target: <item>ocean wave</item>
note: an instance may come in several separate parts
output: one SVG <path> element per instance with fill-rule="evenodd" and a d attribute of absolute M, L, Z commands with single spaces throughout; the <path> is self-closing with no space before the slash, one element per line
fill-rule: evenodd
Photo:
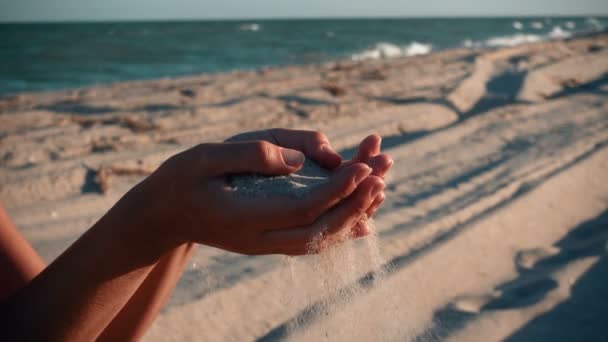
<path fill-rule="evenodd" d="M 507 36 L 502 36 L 490 38 L 484 41 L 475 41 L 468 39 L 464 41 L 462 45 L 468 48 L 491 47 L 510 47 L 523 44 L 538 42 L 543 40 L 543 37 L 541 35 L 529 34 L 517 34 L 513 35 Z"/>
<path fill-rule="evenodd" d="M 462 46 L 468 48 L 497 47 L 510 47 L 523 44 L 534 43 L 547 40 L 558 39 L 563 39 L 572 37 L 573 33 L 565 29 L 558 25 L 552 27 L 552 29 L 547 35 L 533 34 L 529 34 L 519 33 L 511 35 L 494 37 L 481 41 L 476 41 L 469 39 L 463 40 Z"/>
<path fill-rule="evenodd" d="M 261 26 L 259 24 L 255 23 L 251 23 L 247 24 L 243 24 L 239 26 L 239 30 L 244 31 L 250 31 L 255 32 L 260 30 L 261 28 Z"/>
<path fill-rule="evenodd" d="M 551 32 L 549 32 L 548 37 L 552 39 L 559 39 L 568 38 L 572 36 L 572 33 L 567 31 L 563 29 L 559 26 L 554 26 Z"/>
<path fill-rule="evenodd" d="M 535 21 L 530 24 L 530 27 L 534 29 L 539 30 L 543 29 L 544 25 L 542 22 L 538 21 Z"/>
<path fill-rule="evenodd" d="M 377 43 L 374 47 L 355 54 L 351 56 L 351 59 L 356 60 L 391 58 L 420 55 L 429 54 L 432 50 L 432 45 L 413 41 L 413 42 L 403 47 L 385 42 Z"/>
<path fill-rule="evenodd" d="M 520 21 L 514 21 L 512 24 L 513 28 L 517 30 L 522 30 L 524 26 L 523 25 Z"/>

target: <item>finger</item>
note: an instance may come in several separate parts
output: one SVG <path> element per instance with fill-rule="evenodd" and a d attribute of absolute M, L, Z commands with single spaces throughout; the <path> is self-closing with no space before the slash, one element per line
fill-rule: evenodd
<path fill-rule="evenodd" d="M 330 236 L 337 233 L 343 229 L 351 227 L 361 218 L 372 204 L 377 195 L 383 191 L 384 187 L 384 183 L 381 178 L 374 176 L 370 176 L 363 182 L 359 186 L 355 192 L 349 198 L 339 205 L 333 210 L 322 216 L 315 224 L 325 227 L 325 235 Z"/>
<path fill-rule="evenodd" d="M 351 229 L 350 233 L 345 230 L 344 234 L 342 234 L 344 237 L 340 239 L 333 239 L 333 241 L 322 240 L 322 229 L 318 230 L 318 232 L 312 240 L 305 244 L 291 245 L 284 244 L 280 246 L 267 246 L 268 242 L 264 241 L 259 244 L 263 246 L 266 245 L 265 250 L 270 251 L 264 254 L 282 254 L 292 256 L 297 256 L 317 253 L 330 246 L 343 240 L 351 239 L 356 239 L 364 237 L 370 234 L 371 230 L 367 216 L 363 215 Z"/>
<path fill-rule="evenodd" d="M 370 159 L 380 153 L 381 143 L 381 136 L 374 134 L 365 138 L 360 144 L 356 154 L 351 160 L 343 162 L 340 167 L 345 167 L 354 163 L 364 163 L 369 164 Z"/>
<path fill-rule="evenodd" d="M 371 230 L 369 226 L 369 219 L 365 214 L 355 225 L 352 230 L 352 238 L 360 238 L 366 236 L 370 234 Z"/>
<path fill-rule="evenodd" d="M 327 137 L 322 133 L 314 131 L 279 129 L 272 129 L 268 132 L 273 136 L 275 141 L 281 146 L 302 151 L 306 156 L 311 158 L 322 166 L 329 169 L 333 169 L 340 165 L 342 161 L 341 157 L 332 147 Z"/>
<path fill-rule="evenodd" d="M 384 201 L 385 200 L 385 196 L 384 192 L 381 192 L 381 193 L 377 195 L 372 204 L 368 209 L 366 212 L 367 216 L 370 218 L 374 216 L 377 210 Z"/>
<path fill-rule="evenodd" d="M 220 212 L 226 212 L 225 208 L 226 204 L 230 207 L 230 216 L 223 219 L 234 224 L 241 224 L 245 222 L 253 229 L 266 229 L 286 228 L 311 224 L 323 213 L 334 206 L 352 193 L 362 181 L 370 175 L 372 170 L 367 165 L 359 163 L 337 171 L 326 184 L 321 185 L 305 197 L 300 199 L 287 197 L 267 198 L 248 198 L 239 196 L 237 191 L 218 193 L 218 201 L 223 208 Z"/>
<path fill-rule="evenodd" d="M 268 243 L 275 245 L 287 246 L 294 251 L 302 251 L 308 249 L 314 252 L 327 242 L 332 243 L 338 239 L 340 235 L 348 234 L 351 227 L 363 216 L 377 194 L 383 190 L 384 184 L 380 177 L 370 176 L 363 181 L 351 195 L 345 200 L 320 217 L 312 225 L 286 229 L 272 230 L 265 233 L 265 237 Z"/>
<path fill-rule="evenodd" d="M 304 163 L 305 157 L 301 152 L 291 149 L 283 148 L 266 141 L 249 141 L 245 142 L 238 142 L 214 144 L 202 144 L 194 148 L 198 158 L 200 171 L 209 176 L 216 176 L 224 174 L 243 173 L 258 173 L 268 175 L 279 175 L 292 173 L 300 169 Z"/>
<path fill-rule="evenodd" d="M 353 159 L 354 162 L 368 163 L 370 158 L 379 154 L 381 149 L 381 137 L 376 134 L 372 134 L 364 139 L 360 144 L 359 149 L 357 155 Z"/>
<path fill-rule="evenodd" d="M 386 154 L 380 154 L 373 157 L 369 160 L 369 165 L 373 170 L 372 174 L 379 177 L 384 178 L 394 163 L 392 159 Z"/>

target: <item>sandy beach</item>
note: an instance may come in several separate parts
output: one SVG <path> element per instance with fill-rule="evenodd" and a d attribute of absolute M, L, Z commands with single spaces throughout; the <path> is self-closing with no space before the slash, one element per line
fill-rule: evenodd
<path fill-rule="evenodd" d="M 171 155 L 202 142 L 221 141 L 239 132 L 274 127 L 323 130 L 344 156 L 352 156 L 359 141 L 373 132 L 383 135 L 383 148 L 396 161 L 387 182 L 387 199 L 375 218 L 377 235 L 344 246 L 332 256 L 289 259 L 279 256 L 257 257 L 239 255 L 204 246 L 200 246 L 167 306 L 144 340 L 148 341 L 271 341 L 285 339 L 316 341 L 448 340 L 453 341 L 608 341 L 608 60 L 608 33 L 565 40 L 559 40 L 495 49 L 452 49 L 414 57 L 340 62 L 145 81 L 135 81 L 73 90 L 21 94 L 0 99 L 0 198 L 17 225 L 47 262 L 51 262 L 117 201 L 131 187 Z M 370 282 L 368 273 L 379 265 L 387 265 L 381 276 Z M 341 291 L 354 283 L 360 284 L 355 291 Z M 380 255 L 373 255 L 377 243 Z"/>

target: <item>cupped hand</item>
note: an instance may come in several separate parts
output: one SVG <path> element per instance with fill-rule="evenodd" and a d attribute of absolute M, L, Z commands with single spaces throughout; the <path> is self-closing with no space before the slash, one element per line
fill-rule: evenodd
<path fill-rule="evenodd" d="M 303 131 L 283 129 L 270 129 L 243 133 L 230 138 L 226 141 L 248 141 L 261 140 L 270 142 L 277 145 L 290 147 L 304 152 L 308 158 L 312 159 L 322 166 L 332 170 L 339 170 L 357 163 L 367 164 L 372 170 L 371 175 L 379 177 L 383 179 L 392 167 L 393 161 L 387 154 L 381 153 L 381 137 L 376 134 L 369 135 L 361 142 L 355 155 L 351 160 L 345 161 L 333 148 L 328 139 L 323 133 L 312 131 Z M 351 227 L 352 237 L 359 237 L 367 235 L 370 231 L 368 219 L 373 217 L 385 199 L 385 194 L 383 190 L 375 199 L 365 212 L 366 215 L 357 220 L 354 227 Z"/>
<path fill-rule="evenodd" d="M 161 238 L 178 242 L 196 242 L 248 255 L 269 254 L 301 255 L 316 251 L 311 242 L 329 242 L 337 240 L 349 232 L 356 237 L 368 234 L 367 226 L 361 224 L 362 218 L 372 215 L 384 198 L 384 183 L 382 178 L 391 166 L 390 158 L 379 153 L 379 137 L 371 136 L 364 140 L 356 157 L 346 162 L 334 151 L 325 136 L 316 132 L 275 129 L 242 134 L 217 144 L 202 144 L 173 156 L 120 201 L 140 203 L 130 208 L 145 208 L 145 224 L 150 232 L 161 232 Z M 314 189 L 306 198 L 296 199 L 283 197 L 261 198 L 246 198 L 236 195 L 226 181 L 226 174 L 255 173 L 270 175 L 281 175 L 296 172 L 301 168 L 306 157 L 333 171 L 329 182 Z"/>

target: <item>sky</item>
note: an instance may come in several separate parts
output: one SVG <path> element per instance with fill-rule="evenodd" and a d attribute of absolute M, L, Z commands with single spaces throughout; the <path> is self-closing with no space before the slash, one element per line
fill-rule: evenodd
<path fill-rule="evenodd" d="M 608 0 L 423 0 L 412 1 L 400 0 L 217 0 L 0 0 L 0 22 L 29 21 L 75 21 L 175 19 L 305 18 L 316 17 L 387 17 L 452 16 L 484 16 L 587 15 L 604 16 L 608 15 Z"/>

